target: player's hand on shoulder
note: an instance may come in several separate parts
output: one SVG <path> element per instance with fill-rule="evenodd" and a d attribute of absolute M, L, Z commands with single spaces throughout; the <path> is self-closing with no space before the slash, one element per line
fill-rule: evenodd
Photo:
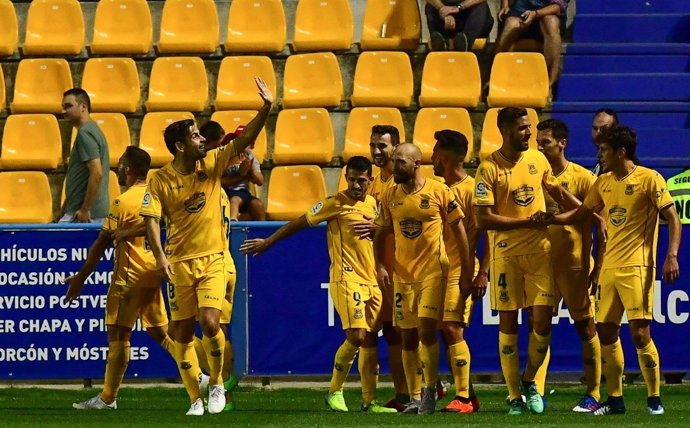
<path fill-rule="evenodd" d="M 249 239 L 244 242 L 240 247 L 240 251 L 245 255 L 249 254 L 255 256 L 260 254 L 267 249 L 269 245 L 267 240 L 259 238 L 255 238 L 253 239 Z"/>
<path fill-rule="evenodd" d="M 667 255 L 663 267 L 662 273 L 662 277 L 664 281 L 670 284 L 674 282 L 678 279 L 679 275 L 679 266 L 677 256 Z"/>

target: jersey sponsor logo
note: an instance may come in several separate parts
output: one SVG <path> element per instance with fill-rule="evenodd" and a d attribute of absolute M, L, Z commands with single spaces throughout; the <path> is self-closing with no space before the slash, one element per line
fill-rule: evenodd
<path fill-rule="evenodd" d="M 148 192 L 146 192 L 143 197 L 142 204 L 142 208 L 148 208 L 151 202 L 151 194 Z"/>
<path fill-rule="evenodd" d="M 206 197 L 205 192 L 195 192 L 191 197 L 184 201 L 185 209 L 188 213 L 197 213 L 202 210 L 206 203 Z"/>
<path fill-rule="evenodd" d="M 346 272 L 353 272 L 353 268 L 350 266 L 344 266 L 343 269 Z"/>
<path fill-rule="evenodd" d="M 560 183 L 561 187 L 562 187 L 567 190 L 568 190 L 569 183 L 566 181 L 564 181 Z"/>
<path fill-rule="evenodd" d="M 631 184 L 627 184 L 625 190 L 625 195 L 631 195 L 633 194 L 635 185 Z"/>
<path fill-rule="evenodd" d="M 487 192 L 486 185 L 483 181 L 479 181 L 476 183 L 475 190 L 475 196 L 478 198 L 483 198 L 487 197 Z"/>
<path fill-rule="evenodd" d="M 429 209 L 430 207 L 430 200 L 427 198 L 422 198 L 419 205 L 420 209 Z"/>
<path fill-rule="evenodd" d="M 399 222 L 401 232 L 403 236 L 409 239 L 414 239 L 421 235 L 422 229 L 422 222 L 417 219 L 413 218 L 405 218 Z"/>
<path fill-rule="evenodd" d="M 507 248 L 507 243 L 506 241 L 502 241 L 498 243 L 498 248 Z"/>
<path fill-rule="evenodd" d="M 203 182 L 207 180 L 208 178 L 208 174 L 204 171 L 198 171 L 197 174 L 197 176 L 200 182 Z"/>
<path fill-rule="evenodd" d="M 310 213 L 313 215 L 315 215 L 319 213 L 323 207 L 324 205 L 322 201 L 319 201 L 318 203 L 311 208 Z"/>
<path fill-rule="evenodd" d="M 459 207 L 457 200 L 452 200 L 448 205 L 446 209 L 447 213 L 451 213 L 451 212 Z"/>
<path fill-rule="evenodd" d="M 533 164 L 528 164 L 528 170 L 531 175 L 536 175 L 537 173 L 537 169 L 535 165 Z"/>
<path fill-rule="evenodd" d="M 655 193 L 655 197 L 659 200 L 666 191 L 666 189 L 664 188 L 662 188 Z"/>
<path fill-rule="evenodd" d="M 511 192 L 514 202 L 516 205 L 525 207 L 530 205 L 534 199 L 534 188 L 526 185 L 522 185 L 516 189 Z"/>
<path fill-rule="evenodd" d="M 613 206 L 609 211 L 609 215 L 610 223 L 615 226 L 619 226 L 623 225 L 626 221 L 627 214 L 627 210 L 625 208 L 618 206 Z"/>

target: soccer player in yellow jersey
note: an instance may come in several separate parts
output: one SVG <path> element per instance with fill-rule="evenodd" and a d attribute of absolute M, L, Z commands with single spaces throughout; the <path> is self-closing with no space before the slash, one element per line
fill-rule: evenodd
<path fill-rule="evenodd" d="M 488 281 L 489 257 L 482 257 L 482 266 L 475 262 L 478 251 L 479 232 L 472 204 L 472 196 L 474 192 L 474 179 L 462 168 L 469 144 L 467 139 L 462 133 L 452 130 L 442 130 L 435 133 L 436 143 L 433 150 L 432 159 L 435 175 L 443 178 L 457 199 L 460 210 L 466 214 L 462 221 L 467 235 L 470 255 L 473 266 L 473 295 L 462 298 L 458 287 L 447 286 L 445 293 L 443 315 L 440 329 L 448 349 L 449 364 L 453 375 L 456 389 L 456 396 L 442 411 L 447 412 L 471 413 L 479 410 L 479 401 L 474 393 L 470 380 L 470 350 L 464 338 L 464 330 L 469 324 L 473 301 L 484 296 Z M 457 242 L 448 228 L 444 228 L 444 241 L 449 260 L 448 284 L 458 283 L 461 273 L 461 260 Z"/>
<path fill-rule="evenodd" d="M 373 247 L 371 238 L 363 237 L 355 230 L 354 225 L 376 216 L 377 202 L 366 193 L 371 180 L 372 165 L 369 160 L 361 156 L 354 156 L 347 163 L 345 175 L 348 187 L 335 195 L 317 203 L 309 212 L 283 226 L 268 238 L 247 240 L 240 248 L 243 253 L 258 255 L 278 241 L 308 227 L 314 227 L 323 221 L 327 221 L 327 240 L 331 262 L 329 291 L 347 337 L 336 353 L 330 387 L 325 401 L 333 411 L 348 412 L 342 393 L 344 383 L 356 355 L 359 351 L 359 370 L 361 378 L 363 399 L 362 411 L 377 413 L 397 413 L 395 409 L 380 406 L 375 400 L 378 371 L 378 363 L 376 346 L 377 322 L 382 302 L 382 295 L 376 281 Z"/>
<path fill-rule="evenodd" d="M 556 296 L 554 300 L 557 306 L 562 297 L 574 322 L 575 328 L 581 340 L 582 352 L 587 391 L 572 411 L 587 413 L 596 410 L 599 406 L 599 388 L 601 373 L 601 349 L 594 322 L 594 307 L 590 290 L 589 272 L 598 277 L 601 266 L 592 264 L 592 246 L 591 219 L 580 224 L 564 226 L 553 225 L 548 228 L 548 236 L 551 246 L 551 257 L 554 268 L 554 277 Z M 565 152 L 568 142 L 568 129 L 565 123 L 556 119 L 549 119 L 538 123 L 537 141 L 539 149 L 548 160 L 554 176 L 560 184 L 580 200 L 584 200 L 596 178 L 593 173 L 581 166 L 566 159 Z M 541 395 L 544 395 L 544 384 L 549 358 L 548 354 L 537 375 L 537 386 Z M 547 194 L 546 199 L 546 211 L 555 215 L 561 212 L 559 205 Z M 603 249 L 605 242 L 598 242 L 598 249 Z"/>
<path fill-rule="evenodd" d="M 625 413 L 622 386 L 624 358 L 619 337 L 623 313 L 627 314 L 632 340 L 637 350 L 638 362 L 648 390 L 647 411 L 653 415 L 664 414 L 664 408 L 660 399 L 660 381 L 659 355 L 650 333 L 656 264 L 659 213 L 668 221 L 669 241 L 666 258 L 662 270 L 662 279 L 670 284 L 679 277 L 679 267 L 677 259 L 681 236 L 680 222 L 663 177 L 655 171 L 638 165 L 635 152 L 637 144 L 636 133 L 626 126 L 615 125 L 601 132 L 598 138 L 599 156 L 604 172 L 595 182 L 580 208 L 554 217 L 555 224 L 568 224 L 579 221 L 603 209 L 607 223 L 608 241 L 596 292 L 596 309 L 597 327 L 602 347 L 602 372 L 606 377 L 608 388 L 608 398 L 594 414 L 601 415 Z"/>
<path fill-rule="evenodd" d="M 95 269 L 109 244 L 115 243 L 113 278 L 108 291 L 106 305 L 106 321 L 109 347 L 103 389 L 100 394 L 86 401 L 72 404 L 75 409 L 116 409 L 117 394 L 130 359 L 130 341 L 131 331 L 139 317 L 150 336 L 173 356 L 173 343 L 167 333 L 168 319 L 162 294 L 161 281 L 155 271 L 155 259 L 145 243 L 145 232 L 143 219 L 138 215 L 146 186 L 146 178 L 151 159 L 148 152 L 130 145 L 120 159 L 118 170 L 118 182 L 128 189 L 111 203 L 110 211 L 96 240 L 89 251 L 87 259 L 77 274 L 65 279 L 69 286 L 66 296 L 69 301 L 81 294 L 86 280 Z"/>
<path fill-rule="evenodd" d="M 558 204 L 568 209 L 577 207 L 579 202 L 558 183 L 546 158 L 539 151 L 527 149 L 531 134 L 529 118 L 524 108 L 507 107 L 499 111 L 497 123 L 503 139 L 502 146 L 479 165 L 475 178 L 475 189 L 473 203 L 477 210 L 478 225 L 482 229 L 494 231 L 488 236 L 491 255 L 491 295 L 492 309 L 499 311 L 499 352 L 502 370 L 509 392 L 509 415 L 524 414 L 525 407 L 534 413 L 543 413 L 543 400 L 534 383 L 535 376 L 544 359 L 550 343 L 551 323 L 554 301 L 553 273 L 546 227 L 544 192 L 548 192 Z M 526 406 L 521 399 L 518 348 L 517 350 L 518 312 L 522 308 L 532 308 L 533 328 L 529 341 L 527 366 L 522 377 L 522 387 L 527 400 Z"/>
<path fill-rule="evenodd" d="M 164 133 L 165 144 L 174 157 L 173 161 L 159 170 L 151 179 L 142 203 L 141 215 L 145 217 L 147 233 L 156 261 L 158 272 L 169 282 L 168 295 L 172 319 L 176 322 L 175 335 L 175 351 L 182 378 L 192 403 L 187 415 L 203 415 L 204 410 L 197 381 L 194 375 L 198 370 L 198 361 L 193 344 L 196 316 L 200 320 L 203 337 L 202 342 L 207 355 L 210 371 L 208 409 L 211 414 L 220 413 L 226 405 L 222 377 L 222 365 L 224 357 L 225 336 L 219 326 L 221 310 L 226 293 L 227 271 L 224 254 L 227 245 L 223 225 L 226 219 L 221 218 L 221 176 L 231 163 L 256 137 L 264 125 L 273 101 L 273 96 L 263 80 L 255 78 L 259 95 L 265 102 L 256 117 L 249 122 L 243 133 L 230 144 L 207 153 L 204 142 L 193 120 L 178 121 L 168 126 Z M 167 229 L 166 248 L 162 249 L 159 222 L 163 216 L 166 220 Z"/>
<path fill-rule="evenodd" d="M 448 284 L 449 287 L 460 287 L 466 297 L 471 290 L 472 267 L 465 230 L 460 220 L 464 217 L 452 192 L 446 185 L 434 180 L 424 178 L 419 171 L 421 164 L 421 151 L 414 145 L 406 143 L 398 146 L 393 153 L 394 177 L 396 185 L 384 193 L 376 223 L 379 227 L 375 233 L 374 243 L 379 285 L 385 289 L 394 286 L 395 293 L 394 308 L 395 323 L 402 330 L 403 346 L 403 362 L 411 401 L 402 413 L 409 414 L 429 414 L 435 411 L 435 397 L 438 378 L 439 346 L 436 336 L 437 324 L 441 320 L 443 303 L 448 271 L 448 259 L 443 241 L 443 227 L 449 227 L 460 249 L 462 264 L 462 279 L 460 283 Z M 393 285 L 382 258 L 383 236 L 392 230 L 395 237 L 395 259 L 393 271 Z M 421 380 L 422 371 L 425 377 L 426 385 L 422 395 Z"/>

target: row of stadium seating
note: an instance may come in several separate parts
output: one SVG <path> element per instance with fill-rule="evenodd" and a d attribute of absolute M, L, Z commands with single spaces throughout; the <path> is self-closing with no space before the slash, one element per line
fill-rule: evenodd
<path fill-rule="evenodd" d="M 353 106 L 410 107 L 413 96 L 413 73 L 409 57 L 404 52 L 363 52 L 358 57 L 350 100 Z M 154 61 L 149 79 L 148 96 L 145 106 L 147 111 L 204 111 L 209 104 L 209 81 L 203 59 L 197 57 L 160 57 Z M 464 52 L 435 52 L 427 55 L 421 80 L 420 106 L 477 107 L 481 98 L 482 84 L 476 55 Z M 331 52 L 291 55 L 285 63 L 281 105 L 285 108 L 314 107 L 338 107 L 344 97 L 343 81 L 337 57 Z M 487 102 L 490 107 L 518 106 L 541 108 L 547 104 L 548 79 L 544 57 L 538 53 L 501 53 L 496 56 L 491 72 Z M 64 58 L 56 59 L 22 59 L 14 76 L 14 95 L 10 106 L 13 113 L 61 113 L 62 92 L 74 86 L 69 64 Z M 139 75 L 136 64 L 131 58 L 92 58 L 85 62 L 81 85 L 89 94 L 92 101 L 92 111 L 134 113 L 140 106 L 141 93 Z M 277 94 L 275 71 L 270 58 L 265 56 L 233 56 L 222 59 L 218 75 L 214 106 L 216 110 L 245 109 L 258 109 L 262 102 L 256 93 L 253 77 L 262 77 L 273 92 Z M 5 105 L 5 86 L 0 68 L 0 107 Z"/>

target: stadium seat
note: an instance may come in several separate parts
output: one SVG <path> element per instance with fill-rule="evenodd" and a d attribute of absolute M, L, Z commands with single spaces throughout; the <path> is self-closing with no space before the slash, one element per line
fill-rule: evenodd
<path fill-rule="evenodd" d="M 287 35 L 285 14 L 281 0 L 233 0 L 228 13 L 227 36 L 224 45 L 226 52 L 281 52 L 285 46 Z"/>
<path fill-rule="evenodd" d="M 228 56 L 222 60 L 218 74 L 216 97 L 214 104 L 216 110 L 248 109 L 258 110 L 263 104 L 254 81 L 254 77 L 261 77 L 267 84 L 272 93 L 277 96 L 276 78 L 271 59 L 265 56 Z"/>
<path fill-rule="evenodd" d="M 173 160 L 173 156 L 168 150 L 164 142 L 163 133 L 166 127 L 176 121 L 187 119 L 194 119 L 193 113 L 185 112 L 155 112 L 153 113 L 148 113 L 144 116 L 141 127 L 139 145 L 140 148 L 149 152 L 151 159 L 151 167 L 161 167 Z"/>
<path fill-rule="evenodd" d="M 539 53 L 509 52 L 496 54 L 492 67 L 487 102 L 490 107 L 523 107 L 542 108 L 546 106 L 549 93 L 549 80 L 545 61 L 543 55 Z"/>
<path fill-rule="evenodd" d="M 121 189 L 118 180 L 116 172 L 110 169 L 109 174 L 108 191 L 109 195 L 109 199 L 111 202 L 115 199 L 121 195 Z"/>
<path fill-rule="evenodd" d="M 241 125 L 245 126 L 256 116 L 257 112 L 249 110 L 240 110 L 236 111 L 217 111 L 212 114 L 211 119 L 221 124 L 226 132 L 232 132 L 237 129 L 237 127 Z M 252 151 L 256 159 L 261 163 L 267 158 L 267 135 L 265 127 L 259 134 L 256 140 L 255 145 Z"/>
<path fill-rule="evenodd" d="M 148 111 L 203 111 L 207 106 L 209 97 L 208 82 L 207 76 L 203 61 L 197 57 L 159 57 L 154 61 L 149 82 L 149 92 L 146 107 Z"/>
<path fill-rule="evenodd" d="M 347 50 L 351 47 L 353 40 L 354 27 L 352 13 L 349 0 L 300 0 L 297 5 L 295 16 L 293 46 L 295 51 L 316 51 Z"/>
<path fill-rule="evenodd" d="M 339 178 L 337 191 L 339 192 L 347 189 L 347 180 L 345 179 L 346 167 L 346 166 L 341 167 L 341 172 Z M 372 164 L 372 177 L 376 176 L 380 171 L 380 168 Z"/>
<path fill-rule="evenodd" d="M 324 163 L 329 163 L 333 157 L 334 149 L 334 136 L 333 129 L 328 111 L 322 108 L 310 108 L 306 109 L 290 109 L 279 111 L 275 131 L 274 148 L 272 158 L 275 164 Z"/>
<path fill-rule="evenodd" d="M 343 85 L 341 73 L 337 58 L 332 52 L 318 53 L 292 55 L 288 57 L 285 65 L 282 103 L 284 108 L 321 107 L 338 107 L 343 96 Z"/>
<path fill-rule="evenodd" d="M 406 107 L 410 106 L 413 90 L 413 78 L 409 57 L 404 52 L 364 52 L 359 55 L 356 67 L 354 79 L 354 88 L 351 100 L 353 106 Z"/>
<path fill-rule="evenodd" d="M 219 41 L 219 21 L 214 0 L 168 0 L 164 3 L 160 27 L 160 35 L 157 48 L 160 53 L 213 53 L 217 49 Z"/>
<path fill-rule="evenodd" d="M 0 172 L 0 186 L 3 190 L 0 194 L 0 224 L 39 223 L 52 223 L 52 197 L 48 178 L 44 172 L 33 172 L 18 171 L 14 172 Z"/>
<path fill-rule="evenodd" d="M 301 166 L 281 166 L 273 168 L 270 175 L 267 198 L 267 215 L 269 220 L 292 220 L 304 214 L 316 203 L 326 197 L 326 186 L 322 170 L 317 166 L 309 165 Z"/>
<path fill-rule="evenodd" d="M 481 97 L 481 78 L 476 55 L 470 52 L 432 52 L 427 55 L 424 65 L 421 84 L 421 93 L 419 97 L 419 104 L 423 107 L 462 107 L 473 108 L 477 106 Z"/>
<path fill-rule="evenodd" d="M 6 106 L 6 94 L 5 85 L 4 74 L 1 66 L 0 68 L 0 112 L 1 114 L 4 110 Z"/>
<path fill-rule="evenodd" d="M 62 113 L 62 97 L 64 92 L 73 87 L 71 72 L 67 60 L 60 58 L 58 59 L 23 59 L 19 64 L 15 76 L 14 96 L 11 105 L 12 113 Z"/>
<path fill-rule="evenodd" d="M 84 20 L 80 4 L 77 0 L 34 0 L 30 4 L 26 21 L 25 39 L 22 48 L 23 54 L 28 55 L 79 55 L 84 46 L 85 34 Z"/>
<path fill-rule="evenodd" d="M 11 1 L 7 0 L 0 0 L 0 28 L 3 28 L 0 32 L 0 56 L 8 56 L 13 54 L 17 48 L 19 39 L 18 34 L 18 23 L 14 7 Z"/>
<path fill-rule="evenodd" d="M 484 160 L 496 150 L 500 148 L 502 144 L 502 137 L 497 125 L 497 115 L 501 108 L 492 108 L 487 110 L 484 120 L 482 128 L 480 151 L 480 161 Z M 539 122 L 539 118 L 535 109 L 527 108 L 528 115 L 531 125 L 531 137 L 529 143 L 529 148 L 537 149 L 536 137 L 537 131 L 536 127 Z"/>
<path fill-rule="evenodd" d="M 109 168 L 117 168 L 119 159 L 131 142 L 130 131 L 125 116 L 120 113 L 91 113 L 91 119 L 95 121 L 103 133 L 107 142 L 109 150 Z M 76 138 L 77 132 L 77 128 L 73 128 L 72 131 L 70 147 L 72 147 Z"/>
<path fill-rule="evenodd" d="M 87 91 L 91 100 L 92 112 L 119 112 L 132 113 L 136 111 L 140 100 L 140 87 L 139 76 L 135 62 L 130 58 L 91 58 L 86 62 L 83 73 L 81 87 Z"/>
<path fill-rule="evenodd" d="M 0 155 L 0 169 L 7 170 L 30 170 L 53 169 L 58 167 L 62 154 L 62 143 L 57 119 L 51 114 L 18 114 L 9 116 L 5 123 L 2 139 L 2 151 Z"/>
<path fill-rule="evenodd" d="M 423 108 L 418 111 L 414 129 L 413 143 L 421 149 L 423 155 L 422 160 L 423 163 L 431 163 L 431 157 L 435 143 L 434 133 L 440 130 L 449 129 L 458 131 L 465 135 L 469 143 L 468 152 L 465 158 L 465 162 L 468 162 L 472 157 L 474 153 L 473 148 L 473 130 L 470 117 L 466 109 L 460 108 Z"/>
<path fill-rule="evenodd" d="M 144 0 L 100 0 L 97 6 L 92 40 L 90 48 L 92 53 L 97 54 L 147 54 L 151 48 L 153 39 L 152 21 L 148 3 Z"/>
<path fill-rule="evenodd" d="M 404 0 L 368 0 L 364 14 L 361 41 L 361 49 L 366 50 L 414 50 L 420 45 L 421 25 L 419 7 L 416 1 Z"/>
<path fill-rule="evenodd" d="M 342 155 L 344 160 L 347 161 L 353 156 L 360 155 L 370 158 L 370 150 L 369 146 L 370 142 L 371 130 L 374 125 L 392 125 L 396 127 L 400 134 L 400 140 L 405 142 L 405 131 L 402 116 L 399 110 L 395 108 L 375 107 L 359 107 L 351 110 L 347 122 L 344 148 Z"/>

